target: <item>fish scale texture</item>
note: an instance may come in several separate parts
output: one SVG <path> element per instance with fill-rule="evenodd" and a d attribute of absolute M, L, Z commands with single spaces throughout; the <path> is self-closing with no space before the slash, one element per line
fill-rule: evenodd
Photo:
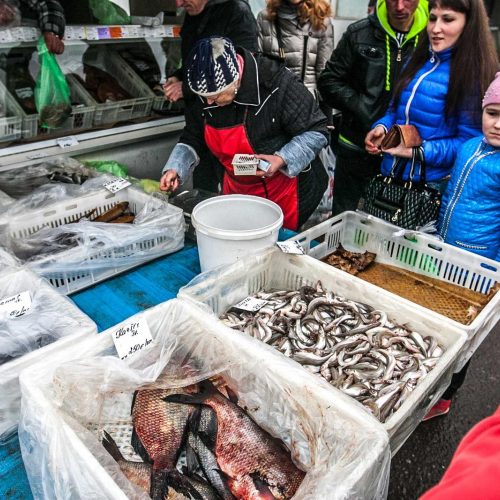
<path fill-rule="evenodd" d="M 172 394 L 191 394 L 197 392 L 197 386 L 189 386 L 182 389 L 162 389 L 142 390 L 137 392 L 134 403 L 132 414 L 135 431 L 151 460 L 155 470 L 170 470 L 175 468 L 185 429 L 192 407 L 187 405 L 165 402 L 164 398 Z"/>
<path fill-rule="evenodd" d="M 306 473 L 297 468 L 293 463 L 288 452 L 282 448 L 278 441 L 264 431 L 238 407 L 222 396 L 212 395 L 205 400 L 204 404 L 209 405 L 216 412 L 218 425 L 216 444 L 216 456 L 221 469 L 225 474 L 231 478 L 228 483 L 234 495 L 243 498 L 259 498 L 259 492 L 251 475 L 256 474 L 266 483 L 276 499 L 286 499 L 292 497 L 300 485 Z"/>

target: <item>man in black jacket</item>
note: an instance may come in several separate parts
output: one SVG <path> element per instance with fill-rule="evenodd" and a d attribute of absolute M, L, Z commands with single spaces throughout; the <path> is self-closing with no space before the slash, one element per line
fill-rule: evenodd
<path fill-rule="evenodd" d="M 418 40 L 419 34 L 426 26 L 428 19 L 427 1 L 423 0 L 378 0 L 375 13 L 350 25 L 339 42 L 318 81 L 318 89 L 326 104 L 343 112 L 337 149 L 337 158 L 335 175 L 332 213 L 336 215 L 346 210 L 355 210 L 367 184 L 368 180 L 379 172 L 381 158 L 366 154 L 364 146 L 364 139 L 372 124 L 384 114 L 390 102 L 394 86 L 401 70 L 411 55 Z"/>
<path fill-rule="evenodd" d="M 181 54 L 183 66 L 168 78 L 165 87 L 165 96 L 168 101 L 175 102 L 184 97 L 187 107 L 195 99 L 186 82 L 184 64 L 192 48 L 198 40 L 215 35 L 224 36 L 230 39 L 235 45 L 243 47 L 251 51 L 257 51 L 257 24 L 247 0 L 177 0 L 177 6 L 185 8 L 186 14 L 180 33 L 181 39 Z M 211 158 L 203 158 L 201 163 L 194 175 L 194 186 L 216 192 L 222 172 L 212 165 Z"/>

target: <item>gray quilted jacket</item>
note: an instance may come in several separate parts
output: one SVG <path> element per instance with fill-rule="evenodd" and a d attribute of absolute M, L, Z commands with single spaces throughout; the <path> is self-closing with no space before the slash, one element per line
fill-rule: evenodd
<path fill-rule="evenodd" d="M 308 89 L 314 94 L 318 78 L 333 50 L 333 23 L 328 22 L 326 30 L 313 30 L 309 22 L 300 27 L 297 17 L 293 18 L 289 15 L 282 16 L 279 11 L 281 29 L 285 53 L 286 66 L 301 78 Z M 258 46 L 260 51 L 266 54 L 278 55 L 279 51 L 275 25 L 268 19 L 266 9 L 260 11 L 257 18 L 258 32 Z M 306 55 L 304 66 L 304 53 Z"/>

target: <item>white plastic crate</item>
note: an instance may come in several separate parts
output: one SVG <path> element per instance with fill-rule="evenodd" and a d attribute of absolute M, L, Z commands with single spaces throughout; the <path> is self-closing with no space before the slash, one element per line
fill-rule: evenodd
<path fill-rule="evenodd" d="M 11 103 L 13 111 L 18 118 L 22 121 L 22 136 L 25 140 L 39 135 L 43 138 L 44 135 L 69 131 L 75 131 L 88 129 L 92 127 L 95 110 L 95 106 L 83 87 L 74 80 L 68 79 L 68 83 L 71 94 L 71 99 L 85 104 L 81 107 L 73 106 L 71 115 L 58 127 L 54 129 L 39 128 L 39 114 L 29 114 L 25 112 L 17 101 L 12 97 Z"/>
<path fill-rule="evenodd" d="M 376 253 L 376 262 L 398 267 L 485 294 L 500 280 L 500 263 L 494 261 L 442 242 L 426 234 L 407 231 L 404 236 L 400 228 L 374 217 L 358 212 L 345 212 L 291 238 L 299 242 L 307 254 L 317 259 L 321 259 L 334 251 L 340 242 L 347 250 L 358 252 L 370 251 Z M 500 319 L 500 292 L 496 295 L 469 325 L 465 325 L 438 313 L 401 298 L 423 313 L 431 315 L 444 324 L 453 326 L 465 332 L 468 338 L 457 367 L 458 371 L 472 355 Z"/>
<path fill-rule="evenodd" d="M 342 393 L 333 394 L 316 384 L 316 377 L 277 357 L 272 350 L 248 337 L 235 334 L 210 315 L 187 302 L 171 300 L 138 314 L 92 338 L 75 338 L 72 345 L 63 345 L 42 363 L 24 372 L 21 378 L 23 394 L 23 412 L 19 433 L 23 459 L 35 498 L 65 498 L 69 490 L 74 498 L 87 497 L 86 491 L 95 499 L 143 498 L 119 470 L 115 462 L 100 445 L 100 433 L 104 428 L 111 434 L 126 457 L 137 459 L 130 445 L 131 424 L 130 403 L 133 391 L 156 380 L 163 373 L 163 384 L 179 387 L 221 373 L 251 416 L 260 426 L 286 443 L 292 451 L 292 455 L 308 473 L 294 498 L 304 500 L 359 498 L 382 499 L 386 497 L 390 456 L 387 435 L 376 421 Z M 118 327 L 132 324 L 145 321 L 154 339 L 151 347 L 124 361 L 117 360 L 112 336 Z M 185 369 L 188 365 L 191 377 L 187 380 Z"/>
<path fill-rule="evenodd" d="M 165 202 L 165 211 L 144 225 L 153 224 L 159 229 L 154 239 L 143 239 L 131 245 L 110 248 L 97 249 L 82 262 L 82 267 L 60 272 L 43 271 L 45 266 L 54 261 L 54 256 L 43 257 L 28 264 L 33 270 L 42 275 L 59 291 L 64 294 L 70 294 L 148 261 L 181 249 L 184 244 L 184 220 L 182 210 Z M 14 238 L 24 238 L 46 227 L 55 227 L 77 221 L 96 207 L 95 216 L 102 214 L 120 202 L 128 201 L 130 210 L 137 215 L 152 196 L 137 189 L 126 188 L 113 194 L 104 189 L 92 192 L 87 195 L 55 203 L 43 210 L 29 211 L 9 219 L 9 235 Z M 70 259 L 76 249 L 69 249 L 55 254 L 56 260 L 62 262 L 66 259 Z M 104 261 L 109 259 L 110 265 L 90 265 L 97 259 Z M 139 252 L 146 253 L 139 258 L 133 258 Z"/>
<path fill-rule="evenodd" d="M 65 328 L 61 331 L 54 331 L 54 334 L 59 336 L 59 340 L 0 365 L 0 392 L 2 396 L 0 403 L 0 439 L 5 437 L 16 430 L 19 416 L 20 400 L 19 376 L 22 370 L 37 362 L 42 361 L 52 352 L 61 348 L 67 341 L 67 337 L 72 335 L 77 331 L 84 336 L 97 333 L 96 325 L 69 300 L 60 294 L 44 280 L 26 268 L 16 268 L 14 261 L 9 269 L 2 268 L 0 275 L 0 298 L 9 297 L 28 290 L 32 298 L 36 295 L 36 300 L 39 307 L 44 304 L 51 303 L 51 310 L 57 310 L 57 314 L 65 318 Z M 38 321 L 43 311 L 38 310 L 30 312 L 34 322 Z"/>
<path fill-rule="evenodd" d="M 0 80 L 0 103 L 4 106 L 7 113 L 7 116 L 0 118 L 0 143 L 2 142 L 13 141 L 21 138 L 22 132 L 22 116 L 17 115 L 17 111 L 15 99 L 10 94 Z"/>
<path fill-rule="evenodd" d="M 149 116 L 151 112 L 153 101 L 151 94 L 144 89 L 145 84 L 125 62 L 115 53 L 102 46 L 97 50 L 92 52 L 92 56 L 85 62 L 102 70 L 114 77 L 117 81 L 133 98 L 115 102 L 103 103 L 99 103 L 84 89 L 85 93 L 95 107 L 94 124 L 95 126 L 114 123 L 142 117 Z M 76 68 L 73 62 L 70 69 L 63 60 L 60 65 L 65 73 L 77 72 L 78 74 L 83 73 L 83 62 Z M 73 81 L 77 79 L 68 74 L 69 79 Z"/>
<path fill-rule="evenodd" d="M 434 337 L 447 349 L 434 368 L 418 385 L 397 411 L 393 413 L 383 425 L 389 435 L 393 454 L 399 449 L 419 423 L 430 407 L 438 400 L 449 384 L 458 359 L 458 355 L 466 340 L 465 334 L 453 325 L 442 325 L 438 319 L 415 309 L 412 304 L 380 288 L 355 278 L 350 275 L 305 255 L 300 256 L 282 253 L 274 247 L 254 256 L 247 256 L 234 264 L 201 274 L 179 292 L 178 298 L 204 304 L 219 316 L 241 300 L 261 290 L 295 290 L 304 285 L 314 286 L 319 279 L 326 290 L 331 290 L 350 299 L 362 302 L 387 312 L 389 318 L 418 332 L 424 337 L 428 335 Z M 339 391 L 317 375 L 318 384 L 328 388 L 334 393 Z M 289 363 L 296 365 L 296 362 L 287 358 Z M 279 351 L 275 351 L 278 356 L 285 358 Z"/>

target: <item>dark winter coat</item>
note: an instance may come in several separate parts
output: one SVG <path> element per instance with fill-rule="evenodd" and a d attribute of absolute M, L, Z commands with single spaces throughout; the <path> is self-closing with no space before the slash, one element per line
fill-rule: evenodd
<path fill-rule="evenodd" d="M 341 138 L 364 150 L 364 139 L 372 124 L 385 113 L 390 102 L 394 86 L 402 68 L 413 52 L 420 32 L 425 28 L 428 18 L 427 9 L 422 0 L 416 11 L 413 24 L 403 43 L 399 44 L 395 34 L 388 22 L 385 3 L 379 2 L 377 13 L 350 25 L 339 42 L 318 81 L 318 89 L 325 102 L 330 106 L 342 112 L 342 122 L 340 130 Z M 391 57 L 387 58 L 388 49 Z"/>
<path fill-rule="evenodd" d="M 183 62 L 187 61 L 189 53 L 198 40 L 211 36 L 217 35 L 229 38 L 236 46 L 240 46 L 252 51 L 257 51 L 257 28 L 256 21 L 247 0 L 209 0 L 202 12 L 195 16 L 186 15 L 180 32 L 181 42 L 181 54 Z M 184 77 L 184 67 L 180 67 L 173 75 L 186 82 L 183 88 L 184 95 L 190 94 L 190 90 Z"/>

